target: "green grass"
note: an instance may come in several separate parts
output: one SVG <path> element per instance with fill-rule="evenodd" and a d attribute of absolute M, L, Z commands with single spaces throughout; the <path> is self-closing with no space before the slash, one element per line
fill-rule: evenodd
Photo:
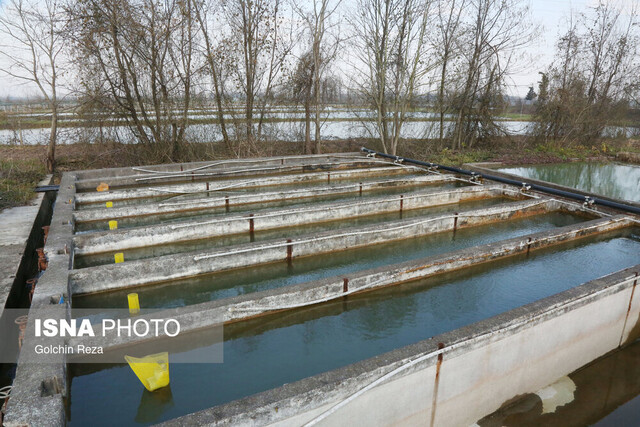
<path fill-rule="evenodd" d="M 541 153 L 552 155 L 563 160 L 574 159 L 579 159 L 583 160 L 590 157 L 610 156 L 614 155 L 620 149 L 613 144 L 602 141 L 604 142 L 587 147 L 583 145 L 563 146 L 555 143 L 539 144 L 535 147 L 534 152 Z"/>
<path fill-rule="evenodd" d="M 28 160 L 0 160 L 0 209 L 27 204 L 35 195 L 34 188 L 38 183 L 46 174 L 44 165 L 39 160 L 32 159 Z"/>
<path fill-rule="evenodd" d="M 492 151 L 489 150 L 477 149 L 459 152 L 460 151 L 453 151 L 446 148 L 438 152 L 430 155 L 428 161 L 445 165 L 450 165 L 459 166 L 465 163 L 472 163 L 488 161 L 492 160 L 495 155 Z"/>

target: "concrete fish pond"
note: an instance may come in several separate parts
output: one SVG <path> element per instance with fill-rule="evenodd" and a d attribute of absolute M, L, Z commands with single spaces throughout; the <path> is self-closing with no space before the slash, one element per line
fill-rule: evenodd
<path fill-rule="evenodd" d="M 5 421 L 10 425 L 145 425 L 149 424 L 278 425 L 469 425 L 501 418 L 493 413 L 515 398 L 541 390 L 611 351 L 633 343 L 640 334 L 640 295 L 636 290 L 640 265 L 640 218 L 621 201 L 614 208 L 546 192 L 544 186 L 531 187 L 484 179 L 472 173 L 367 151 L 353 153 L 252 159 L 71 172 L 63 175 L 45 248 L 48 266 L 35 288 Z M 100 348 L 101 357 L 64 351 L 47 355 L 46 363 L 33 364 L 29 352 L 44 338 L 38 335 L 43 312 L 99 331 L 91 336 L 69 327 L 70 334 L 48 337 L 61 348 Z M 174 320 L 180 327 L 175 337 L 165 330 L 155 334 L 121 334 L 119 329 L 104 329 L 105 322 L 150 322 L 155 319 Z M 220 360 L 205 360 L 215 352 Z"/>
<path fill-rule="evenodd" d="M 613 163 L 601 163 L 573 162 L 571 163 L 518 166 L 497 166 L 497 171 L 526 178 L 549 182 L 604 196 L 640 203 L 640 165 Z"/>

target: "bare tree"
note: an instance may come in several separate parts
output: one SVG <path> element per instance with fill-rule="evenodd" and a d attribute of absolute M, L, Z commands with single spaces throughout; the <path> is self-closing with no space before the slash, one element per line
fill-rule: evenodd
<path fill-rule="evenodd" d="M 307 155 L 313 153 L 314 149 L 311 138 L 311 109 L 313 98 L 312 93 L 312 89 L 314 85 L 314 61 L 310 52 L 305 52 L 299 59 L 295 70 L 292 76 L 292 88 L 294 100 L 303 104 L 304 112 L 304 126 L 305 132 L 304 151 Z"/>
<path fill-rule="evenodd" d="M 47 170 L 51 173 L 55 168 L 55 154 L 57 141 L 60 100 L 58 93 L 60 85 L 60 70 L 61 54 L 64 48 L 63 31 L 65 23 L 60 5 L 57 0 L 7 0 L 3 7 L 3 13 L 0 17 L 0 55 L 3 63 L 7 65 L 0 68 L 1 72 L 26 83 L 34 84 L 48 105 L 51 116 L 49 140 L 47 154 Z"/>
<path fill-rule="evenodd" d="M 637 61 L 637 46 L 640 40 L 637 28 L 639 23 L 636 5 L 626 10 L 612 3 L 600 1 L 588 14 L 582 14 L 578 20 L 571 19 L 569 29 L 558 41 L 556 48 L 556 59 L 544 75 L 548 76 L 549 96 L 537 107 L 535 136 L 567 144 L 580 140 L 582 143 L 595 140 L 602 136 L 606 127 L 624 116 L 629 106 L 629 96 L 636 84 L 640 65 Z"/>
<path fill-rule="evenodd" d="M 459 85 L 455 90 L 456 96 L 451 107 L 457 114 L 452 141 L 453 148 L 471 147 L 477 140 L 486 139 L 502 131 L 494 119 L 494 113 L 503 101 L 502 90 L 520 49 L 528 45 L 537 31 L 528 18 L 528 9 L 523 0 L 470 0 L 467 9 L 470 19 L 464 26 L 463 37 L 459 42 L 462 47 L 460 68 Z"/>
<path fill-rule="evenodd" d="M 236 126 L 236 138 L 245 140 L 248 150 L 256 150 L 256 141 L 261 138 L 267 110 L 273 101 L 275 87 L 282 74 L 293 46 L 293 37 L 283 15 L 283 6 L 280 0 L 223 0 L 223 15 L 227 28 L 228 35 L 221 43 L 221 57 L 227 74 L 232 80 L 232 90 L 240 94 L 244 103 L 242 123 L 234 119 Z"/>
<path fill-rule="evenodd" d="M 73 24 L 76 59 L 81 66 L 81 75 L 83 86 L 100 85 L 110 94 L 117 113 L 124 117 L 132 131 L 143 144 L 156 147 L 161 157 L 177 160 L 189 120 L 188 116 L 196 69 L 194 52 L 196 39 L 199 35 L 198 26 L 193 17 L 193 0 L 170 0 L 160 3 L 150 0 L 88 0 L 74 5 L 69 11 Z M 85 81 L 98 78 L 98 83 Z"/>
<path fill-rule="evenodd" d="M 461 38 L 460 31 L 462 19 L 462 13 L 466 5 L 468 0 L 440 0 L 438 4 L 436 20 L 437 33 L 435 37 L 435 42 L 434 51 L 439 55 L 440 63 L 440 77 L 437 102 L 439 113 L 439 139 L 441 144 L 444 139 L 445 126 L 444 122 L 445 116 L 448 111 L 448 105 L 445 99 L 445 93 L 447 86 L 447 81 L 450 64 L 455 60 L 457 55 L 456 48 L 456 44 Z"/>
<path fill-rule="evenodd" d="M 358 13 L 352 21 L 352 27 L 355 34 L 356 46 L 355 51 L 364 72 L 358 74 L 354 82 L 361 98 L 371 105 L 376 114 L 375 125 L 376 134 L 384 151 L 392 154 L 396 154 L 401 136 L 402 127 L 407 118 L 407 114 L 419 90 L 425 83 L 425 78 L 434 66 L 426 41 L 431 1 L 405 0 L 358 0 Z"/>
<path fill-rule="evenodd" d="M 213 5 L 206 0 L 194 0 L 193 7 L 194 13 L 202 33 L 204 44 L 204 53 L 211 77 L 218 116 L 218 120 L 221 130 L 223 141 L 231 153 L 233 150 L 227 130 L 227 126 L 224 115 L 225 111 L 224 106 L 224 85 L 220 78 L 221 68 L 220 70 L 221 62 L 219 59 L 218 51 L 215 46 L 215 41 L 211 31 L 212 14 L 214 16 Z"/>
<path fill-rule="evenodd" d="M 301 59 L 299 71 L 303 71 L 310 58 L 309 88 L 314 108 L 314 142 L 311 152 L 320 153 L 321 131 L 321 112 L 323 108 L 322 95 L 322 87 L 328 72 L 328 68 L 335 59 L 341 43 L 338 24 L 330 21 L 343 0 L 313 0 L 311 11 L 307 11 L 299 7 L 296 8 L 297 14 L 305 21 L 310 40 L 310 50 Z M 311 147 L 310 140 L 310 128 L 311 122 L 309 118 L 310 110 L 305 103 L 306 146 Z"/>

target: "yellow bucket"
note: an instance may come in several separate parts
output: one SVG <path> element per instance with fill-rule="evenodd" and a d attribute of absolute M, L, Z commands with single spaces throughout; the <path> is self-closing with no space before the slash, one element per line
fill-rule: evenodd
<path fill-rule="evenodd" d="M 159 353 L 145 356 L 138 358 L 124 355 L 125 359 L 135 374 L 148 391 L 153 391 L 168 385 L 170 380 L 169 375 L 169 367 L 168 352 Z"/>

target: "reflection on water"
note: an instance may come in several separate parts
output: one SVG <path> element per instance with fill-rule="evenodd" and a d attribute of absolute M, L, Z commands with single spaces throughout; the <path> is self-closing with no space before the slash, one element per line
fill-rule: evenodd
<path fill-rule="evenodd" d="M 562 213 L 551 213 L 533 217 L 501 222 L 495 224 L 459 230 L 455 236 L 450 232 L 438 233 L 411 239 L 366 247 L 352 250 L 295 259 L 291 266 L 283 262 L 230 271 L 196 278 L 137 288 L 142 306 L 146 308 L 172 308 L 281 287 L 388 265 L 515 237 L 581 222 L 584 218 Z M 75 308 L 127 308 L 127 295 L 132 289 L 84 296 L 74 296 L 73 303 Z"/>
<path fill-rule="evenodd" d="M 146 388 L 143 388 L 138 408 L 135 419 L 135 422 L 141 424 L 151 424 L 159 421 L 162 414 L 166 411 L 175 406 L 171 389 L 171 385 L 161 388 L 153 392 L 148 391 Z"/>
<path fill-rule="evenodd" d="M 343 230 L 349 228 L 377 224 L 390 221 L 449 213 L 456 211 L 487 207 L 508 203 L 509 199 L 499 198 L 488 198 L 478 200 L 420 209 L 404 210 L 401 214 L 397 212 L 375 215 L 362 216 L 293 227 L 283 227 L 271 229 L 254 233 L 253 238 L 246 232 L 184 242 L 150 246 L 125 250 L 123 252 L 126 260 L 146 259 L 164 255 L 216 249 L 225 246 L 236 245 L 278 239 L 283 239 L 314 235 L 322 232 Z M 74 268 L 82 268 L 113 263 L 114 253 L 105 253 L 85 256 L 79 255 L 74 257 Z"/>
<path fill-rule="evenodd" d="M 537 165 L 531 166 L 502 168 L 498 171 L 518 175 L 524 177 L 546 181 L 614 198 L 640 202 L 640 166 L 617 164 L 613 163 L 603 164 L 597 163 L 575 162 L 577 163 L 553 164 Z"/>
<path fill-rule="evenodd" d="M 346 185 L 372 182 L 376 183 L 382 180 L 399 180 L 408 181 L 416 177 L 424 177 L 424 173 L 418 172 L 408 168 L 400 170 L 394 168 L 388 170 L 370 171 L 364 176 L 358 174 L 335 176 L 331 179 L 331 184 L 327 184 L 326 176 L 314 181 L 305 181 L 283 184 L 274 184 L 251 186 L 243 186 L 247 180 L 243 177 L 232 179 L 233 185 L 239 185 L 229 190 L 225 189 L 213 192 L 197 192 L 177 195 L 173 194 L 168 195 L 164 193 L 156 197 L 139 197 L 135 194 L 126 195 L 130 198 L 113 201 L 113 208 L 146 204 L 151 202 L 166 203 L 174 203 L 205 198 L 209 195 L 218 197 L 233 196 L 240 196 L 263 193 L 267 190 L 271 192 L 284 192 L 291 190 L 311 189 L 329 187 L 342 187 Z M 76 204 L 76 210 L 90 210 L 103 209 L 104 201 Z M 433 185 L 441 185 L 441 183 L 427 183 L 426 186 Z M 442 183 L 443 186 L 450 183 Z"/>
<path fill-rule="evenodd" d="M 164 420 L 234 400 L 396 349 L 495 315 L 565 290 L 587 281 L 640 262 L 640 242 L 624 237 L 601 236 L 596 239 L 574 242 L 527 256 L 521 255 L 450 274 L 388 288 L 334 302 L 229 325 L 225 329 L 224 364 L 171 364 L 171 384 L 175 407 L 164 408 L 159 419 Z M 70 403 L 71 425 L 94 425 L 107 419 L 111 425 L 135 423 L 142 386 L 126 365 L 109 366 L 71 365 Z"/>
<path fill-rule="evenodd" d="M 321 202 L 333 202 L 342 201 L 346 203 L 376 197 L 406 194 L 417 191 L 444 191 L 462 187 L 466 185 L 459 181 L 452 182 L 384 188 L 367 191 L 363 191 L 362 196 L 355 192 L 323 196 L 323 195 L 306 198 L 302 198 L 282 200 L 277 198 L 272 201 L 257 203 L 230 205 L 228 213 L 224 206 L 200 210 L 158 215 L 151 215 L 138 217 L 122 218 L 118 219 L 118 228 L 123 229 L 149 225 L 179 222 L 194 218 L 201 219 L 220 218 L 229 214 L 246 213 L 257 213 L 277 207 L 291 209 L 308 206 Z M 77 234 L 88 232 L 109 230 L 108 220 L 76 223 L 75 229 Z M 176 199 L 167 203 L 181 202 L 185 199 Z M 335 187 L 345 184 L 341 183 Z"/>
<path fill-rule="evenodd" d="M 634 426 L 640 424 L 640 342 L 638 341 L 623 349 L 616 351 L 568 375 L 576 387 L 573 401 L 557 408 L 553 413 L 542 414 L 542 404 L 540 398 L 534 394 L 527 395 L 515 402 L 478 422 L 481 427 L 542 426 L 574 427 L 593 425 L 601 427 Z"/>

